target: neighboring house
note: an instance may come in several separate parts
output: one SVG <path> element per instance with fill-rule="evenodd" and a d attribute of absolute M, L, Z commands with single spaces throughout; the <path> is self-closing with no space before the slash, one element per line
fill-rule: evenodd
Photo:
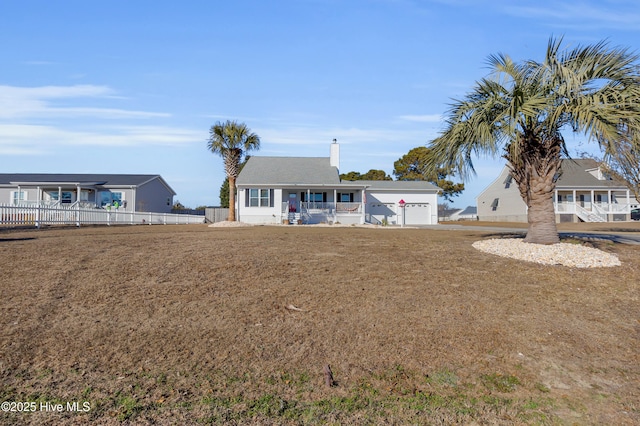
<path fill-rule="evenodd" d="M 554 198 L 554 202 L 557 222 L 595 222 L 629 220 L 631 207 L 638 202 L 631 197 L 629 189 L 622 183 L 613 180 L 604 174 L 595 160 L 589 159 L 562 159 L 561 171 L 558 176 Z M 497 179 L 477 196 L 478 219 L 484 221 L 502 221 L 527 222 L 527 207 L 520 195 L 517 185 L 513 180 L 506 165 Z"/>
<path fill-rule="evenodd" d="M 176 194 L 160 175 L 116 174 L 0 174 L 0 204 L 23 205 L 38 205 L 72 207 L 78 206 L 88 208 L 113 208 L 117 206 L 119 210 L 139 212 L 151 212 L 166 213 L 170 212 L 173 204 L 173 198 Z"/>
<path fill-rule="evenodd" d="M 339 177 L 339 146 L 335 141 L 331 144 L 330 157 L 273 157 L 251 156 L 237 178 L 237 217 L 239 221 L 259 224 L 290 223 L 395 224 L 404 225 L 437 224 L 437 197 L 439 188 L 427 182 L 407 181 L 341 181 Z"/>
<path fill-rule="evenodd" d="M 468 206 L 464 209 L 455 208 L 451 209 L 447 209 L 441 212 L 441 216 L 439 219 L 442 221 L 450 221 L 473 220 L 477 220 L 477 208 L 474 206 Z"/>
<path fill-rule="evenodd" d="M 448 221 L 457 220 L 457 213 L 461 212 L 462 210 L 463 209 L 455 208 L 449 208 L 447 209 L 441 209 L 439 212 L 439 221 Z"/>
<path fill-rule="evenodd" d="M 450 215 L 450 220 L 460 221 L 463 220 L 477 220 L 477 208 L 474 206 L 468 206 L 464 209 L 460 209 Z"/>

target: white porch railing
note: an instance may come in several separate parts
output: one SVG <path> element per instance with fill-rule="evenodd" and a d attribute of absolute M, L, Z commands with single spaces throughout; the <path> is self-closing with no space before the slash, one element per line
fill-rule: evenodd
<path fill-rule="evenodd" d="M 574 213 L 575 215 L 576 209 L 576 204 L 574 203 L 562 202 L 558 203 L 554 203 L 556 213 Z"/>
<path fill-rule="evenodd" d="M 11 205 L 0 205 L 0 225 L 26 226 L 57 225 L 73 225 L 78 226 L 92 224 L 103 224 L 107 225 L 116 224 L 191 224 L 204 223 L 206 217 L 202 216 L 164 213 L 141 212 L 109 211 L 102 209 L 69 208 L 21 205 L 17 206 Z"/>
<path fill-rule="evenodd" d="M 576 213 L 577 209 L 581 208 L 586 211 L 593 212 L 600 214 L 629 214 L 631 209 L 631 204 L 613 203 L 585 203 L 585 207 L 582 207 L 579 203 L 569 202 L 561 202 L 559 203 L 554 203 L 556 213 Z"/>
<path fill-rule="evenodd" d="M 338 203 L 330 202 L 300 202 L 300 208 L 303 212 L 305 211 L 310 213 L 319 212 L 329 213 L 346 214 L 362 214 L 362 206 L 360 202 L 336 202 Z"/>

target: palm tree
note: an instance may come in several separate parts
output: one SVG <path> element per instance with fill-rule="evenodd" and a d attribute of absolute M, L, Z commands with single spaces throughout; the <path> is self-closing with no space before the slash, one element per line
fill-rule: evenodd
<path fill-rule="evenodd" d="M 228 221 L 235 221 L 235 203 L 236 179 L 239 173 L 243 155 L 252 150 L 258 150 L 260 145 L 260 138 L 254 133 L 243 123 L 228 120 L 224 123 L 218 122 L 210 128 L 210 137 L 208 143 L 208 149 L 212 152 L 221 156 L 224 161 L 225 170 L 229 183 L 229 212 Z"/>
<path fill-rule="evenodd" d="M 476 83 L 475 89 L 462 100 L 456 100 L 448 111 L 444 132 L 429 145 L 432 153 L 427 168 L 434 171 L 439 167 L 451 168 L 465 178 L 474 173 L 472 155 L 501 156 L 506 159 L 512 176 L 527 207 L 528 229 L 525 241 L 530 243 L 551 244 L 559 242 L 553 200 L 557 177 L 561 172 L 561 158 L 570 157 L 561 131 L 566 128 L 594 139 L 605 152 L 615 152 L 626 131 L 637 131 L 640 119 L 640 77 L 636 63 L 638 57 L 621 48 L 609 48 L 606 42 L 584 47 L 579 46 L 571 50 L 560 50 L 562 39 L 550 38 L 544 62 L 527 61 L 516 64 L 508 55 L 491 55 L 487 61 L 492 71 L 490 75 Z"/>

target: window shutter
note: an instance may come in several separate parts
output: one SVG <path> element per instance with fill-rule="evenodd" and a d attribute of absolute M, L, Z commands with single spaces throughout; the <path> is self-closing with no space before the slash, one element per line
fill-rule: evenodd
<path fill-rule="evenodd" d="M 248 188 L 244 190 L 245 198 L 245 207 L 249 207 L 249 194 L 250 190 Z M 231 205 L 230 208 L 233 208 Z"/>
<path fill-rule="evenodd" d="M 323 192 L 322 195 L 322 202 L 327 202 L 327 192 Z"/>
<path fill-rule="evenodd" d="M 350 193 L 349 196 L 349 198 L 350 202 L 354 202 L 354 193 Z"/>
<path fill-rule="evenodd" d="M 274 189 L 270 189 L 269 191 L 270 207 L 274 207 Z"/>

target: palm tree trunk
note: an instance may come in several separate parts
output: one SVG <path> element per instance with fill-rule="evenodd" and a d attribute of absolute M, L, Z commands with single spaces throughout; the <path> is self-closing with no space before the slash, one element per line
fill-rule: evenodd
<path fill-rule="evenodd" d="M 555 184 L 552 176 L 543 176 L 531 177 L 530 184 L 528 211 L 527 213 L 529 226 L 524 241 L 529 243 L 542 244 L 555 244 L 560 242 L 557 229 L 553 199 Z"/>
<path fill-rule="evenodd" d="M 236 183 L 235 185 L 236 180 L 236 176 L 229 176 L 229 208 L 228 221 L 235 222 L 236 220 Z"/>

